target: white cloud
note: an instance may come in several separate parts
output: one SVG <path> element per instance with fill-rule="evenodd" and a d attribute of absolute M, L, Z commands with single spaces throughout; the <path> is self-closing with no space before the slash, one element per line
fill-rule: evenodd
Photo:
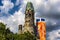
<path fill-rule="evenodd" d="M 24 16 L 25 16 L 23 13 L 24 13 L 26 7 L 26 4 L 28 1 L 31 1 L 32 2 L 35 10 L 35 12 L 36 14 L 40 14 L 40 11 L 42 9 L 43 12 L 48 12 L 50 9 L 52 5 L 56 5 L 59 1 L 58 0 L 48 0 L 48 1 L 45 1 L 45 0 L 23 0 L 23 3 L 21 4 L 21 8 L 19 9 L 19 11 L 16 11 L 14 14 L 14 15 L 11 15 L 9 18 L 6 18 L 6 19 L 4 18 L 4 19 L 2 18 L 3 21 L 4 21 L 4 23 L 6 23 L 7 25 L 11 27 L 10 30 L 14 32 L 17 30 L 16 28 L 17 28 L 18 24 L 24 24 Z M 14 4 L 10 0 L 5 0 L 1 2 L 3 3 L 3 6 L 0 6 L 0 8 L 2 10 L 2 12 L 6 12 L 7 13 L 8 11 L 14 7 Z M 16 5 L 18 5 L 20 1 L 20 0 L 17 0 Z M 59 8 L 57 7 L 59 11 L 60 9 L 59 9 L 60 7 Z M 57 8 L 55 6 L 52 7 Z M 35 15 L 35 18 L 36 18 L 36 15 Z M 54 23 L 54 26 L 56 23 Z M 39 13 L 38 12 L 39 12 Z M 15 29 L 16 29 L 16 30 Z"/>
<path fill-rule="evenodd" d="M 58 7 L 59 3 L 60 3 L 60 0 L 47 0 L 47 1 L 46 0 L 29 0 L 30 1 L 33 3 L 34 6 L 35 12 L 39 12 L 41 9 L 43 12 L 47 12 L 53 9 L 57 10 L 58 13 L 58 10 L 60 10 L 59 8 L 60 8 L 60 6 Z M 28 2 L 28 0 L 24 0 L 25 3 L 27 3 Z M 53 7 L 53 8 L 52 8 Z M 52 8 L 52 9 L 51 9 Z"/>
<path fill-rule="evenodd" d="M 59 35 L 60 31 L 60 29 L 56 30 L 51 31 L 53 32 L 49 32 L 49 35 L 48 39 L 53 40 L 59 40 L 56 38 L 60 37 L 60 33 Z"/>
<path fill-rule="evenodd" d="M 25 17 L 24 19 L 25 15 L 23 11 L 24 10 L 26 9 L 24 8 L 25 6 L 26 5 L 22 4 L 20 9 L 17 11 L 15 11 L 15 13 L 7 18 L 2 17 L 0 20 L 1 23 L 3 20 L 3 23 L 7 24 L 7 28 L 8 28 L 13 32 L 15 33 L 18 32 L 18 25 L 20 24 L 24 25 L 24 21 Z"/>
<path fill-rule="evenodd" d="M 59 12 L 60 10 L 60 0 L 48 0 L 48 5 L 50 8 L 49 12 L 51 10 L 53 10 L 56 12 Z"/>
<path fill-rule="evenodd" d="M 57 21 L 53 19 L 49 19 L 45 18 L 47 19 L 46 22 L 47 24 L 50 23 L 50 25 L 55 26 L 53 25 L 57 25 Z"/>
<path fill-rule="evenodd" d="M 16 0 L 15 6 L 16 4 L 16 6 L 22 3 L 22 0 Z"/>
<path fill-rule="evenodd" d="M 4 22 L 2 23 L 7 24 L 7 28 L 9 28 L 12 32 L 16 33 L 18 30 L 18 25 L 20 24 L 24 25 L 24 19 L 25 15 L 19 10 L 19 11 L 14 13 L 14 15 L 12 15 L 8 18 L 3 18 L 3 16 L 1 20 L 0 18 L 0 22 Z"/>
<path fill-rule="evenodd" d="M 48 0 L 50 4 L 57 4 L 55 3 L 60 2 L 60 0 Z"/>
<path fill-rule="evenodd" d="M 14 4 L 9 0 L 3 0 L 2 2 L 3 6 L 0 6 L 1 11 L 4 13 L 8 13 L 8 11 L 14 7 Z"/>
<path fill-rule="evenodd" d="M 15 5 L 19 5 L 20 3 L 19 4 L 20 0 L 16 0 L 16 1 Z"/>
<path fill-rule="evenodd" d="M 24 20 L 24 14 L 21 12 L 22 8 L 20 10 L 15 12 L 14 15 L 9 16 L 8 18 L 2 17 L 1 16 L 0 22 L 4 22 L 2 23 L 7 24 L 7 29 L 9 27 L 10 30 L 15 33 L 18 31 L 18 26 L 19 24 L 23 24 Z M 0 6 L 0 8 L 2 12 L 3 14 L 3 12 L 8 14 L 8 11 L 14 7 L 14 4 L 9 0 L 4 0 L 2 1 L 3 5 L 4 6 Z"/>

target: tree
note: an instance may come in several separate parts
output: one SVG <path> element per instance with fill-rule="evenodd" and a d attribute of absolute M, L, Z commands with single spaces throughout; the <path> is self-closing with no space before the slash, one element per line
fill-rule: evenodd
<path fill-rule="evenodd" d="M 0 40 L 9 40 L 7 39 L 11 40 L 13 38 L 13 34 L 9 29 L 8 27 L 6 30 L 6 25 L 2 23 L 0 23 Z"/>
<path fill-rule="evenodd" d="M 0 23 L 0 40 L 5 40 L 5 35 L 4 34 L 6 25 L 5 25 L 2 23 Z"/>
<path fill-rule="evenodd" d="M 35 35 L 28 32 L 23 33 L 25 34 L 20 34 L 19 36 L 21 40 L 36 40 L 36 36 Z"/>
<path fill-rule="evenodd" d="M 15 34 L 10 31 L 9 28 L 5 29 L 6 27 L 6 25 L 2 23 L 0 23 L 0 40 L 36 40 L 36 36 L 35 35 L 28 32 L 28 31 L 22 34 L 16 34 L 18 33 Z"/>

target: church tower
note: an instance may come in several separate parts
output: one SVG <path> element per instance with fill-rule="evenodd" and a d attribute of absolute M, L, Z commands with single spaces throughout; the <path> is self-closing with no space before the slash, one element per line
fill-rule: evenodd
<path fill-rule="evenodd" d="M 34 27 L 33 29 L 34 25 L 34 10 L 33 6 L 31 2 L 28 2 L 26 6 L 25 17 L 25 21 L 24 28 L 24 32 L 30 31 L 28 32 L 33 33 L 34 33 Z"/>

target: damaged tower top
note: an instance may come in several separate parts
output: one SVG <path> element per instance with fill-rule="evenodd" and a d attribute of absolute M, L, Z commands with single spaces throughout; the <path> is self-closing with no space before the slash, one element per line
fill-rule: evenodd
<path fill-rule="evenodd" d="M 34 25 L 34 11 L 33 4 L 30 2 L 28 2 L 26 6 L 25 15 L 25 21 L 24 28 L 24 32 L 30 31 L 28 32 L 33 33 L 34 33 L 34 27 L 33 29 Z"/>
<path fill-rule="evenodd" d="M 30 2 L 28 2 L 26 6 L 26 10 L 34 10 L 33 4 Z"/>

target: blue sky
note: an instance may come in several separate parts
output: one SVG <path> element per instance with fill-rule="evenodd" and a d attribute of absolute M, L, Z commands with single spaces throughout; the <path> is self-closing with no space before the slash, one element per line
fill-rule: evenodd
<path fill-rule="evenodd" d="M 0 22 L 4 22 L 2 23 L 7 24 L 7 27 L 5 28 L 10 28 L 11 31 L 15 33 L 18 32 L 18 25 L 20 24 L 24 25 L 24 19 L 25 21 L 24 17 L 25 19 L 25 14 L 24 14 L 27 2 L 29 1 L 33 3 L 34 8 L 35 12 L 35 19 L 38 18 L 45 18 L 46 20 L 47 34 L 47 40 L 60 40 L 60 0 L 0 0 Z"/>

